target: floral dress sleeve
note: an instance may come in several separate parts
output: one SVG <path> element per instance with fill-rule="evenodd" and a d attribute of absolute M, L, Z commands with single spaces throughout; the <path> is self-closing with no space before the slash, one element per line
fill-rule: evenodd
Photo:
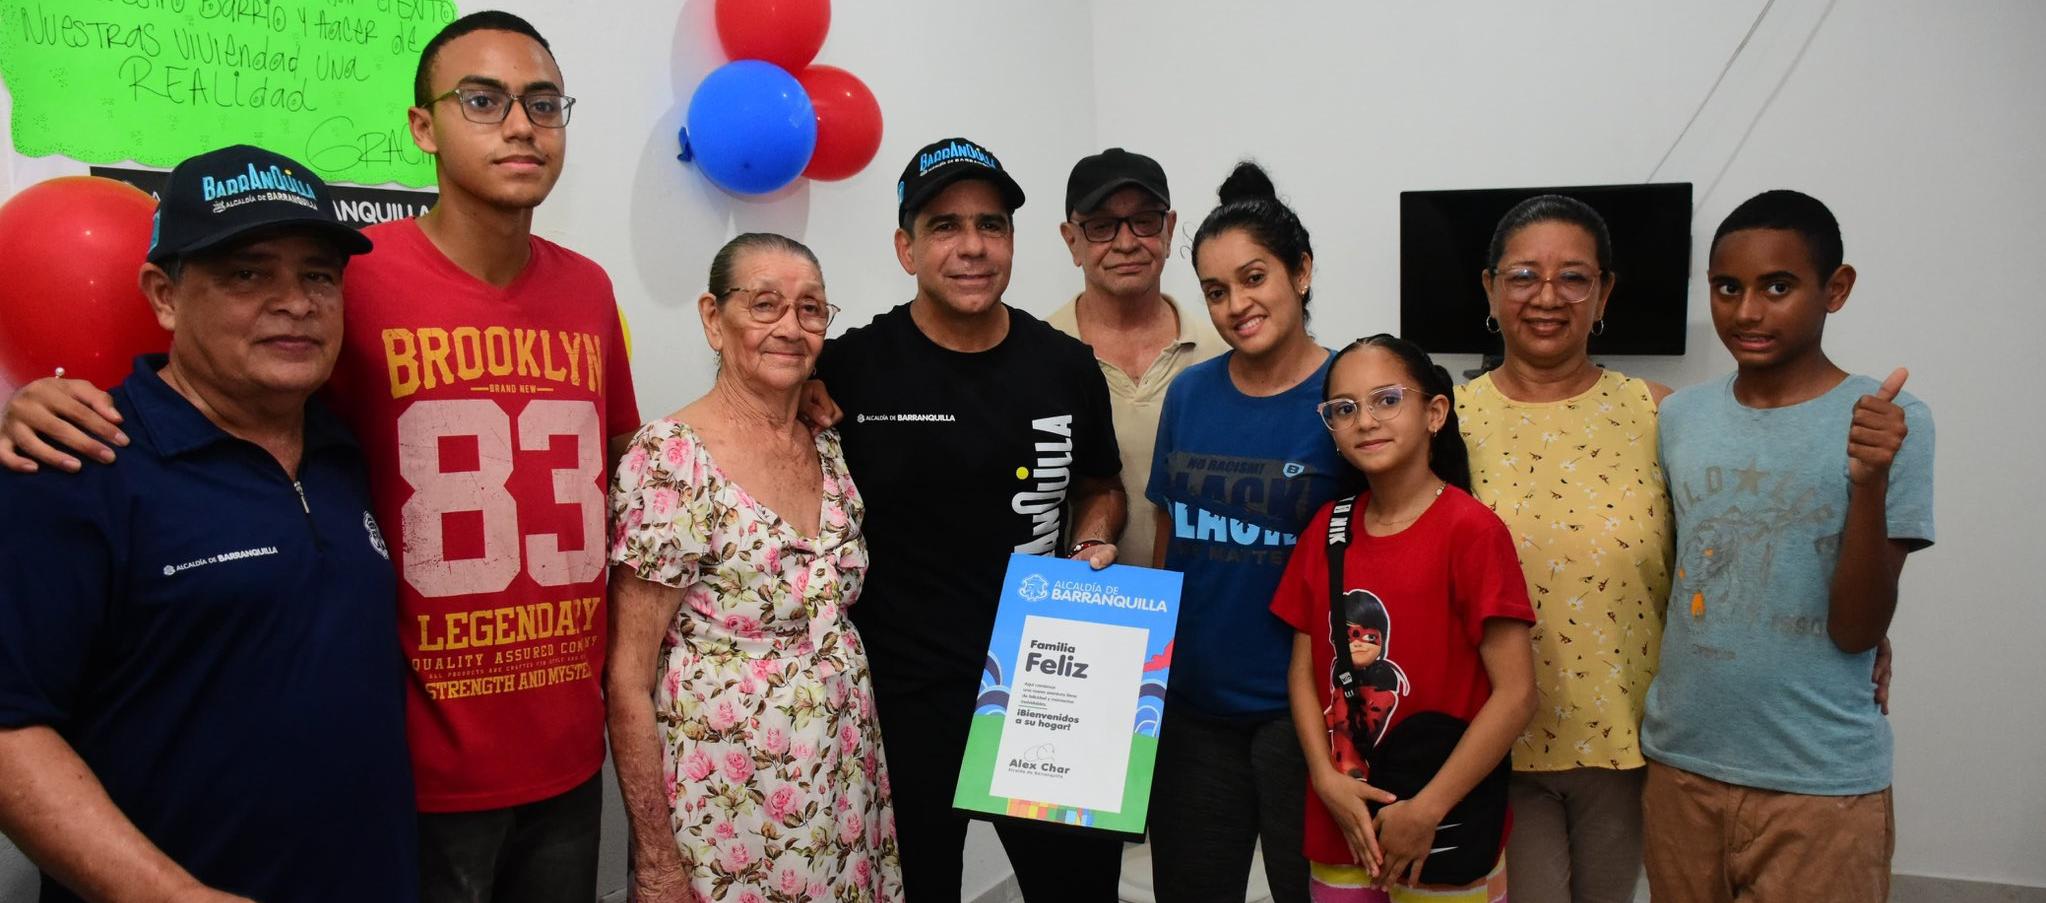
<path fill-rule="evenodd" d="M 609 560 L 626 567 L 642 580 L 683 589 L 696 582 L 700 563 L 711 544 L 713 490 L 693 435 L 662 419 L 641 427 L 619 465 L 610 502 L 610 521 L 615 527 Z"/>

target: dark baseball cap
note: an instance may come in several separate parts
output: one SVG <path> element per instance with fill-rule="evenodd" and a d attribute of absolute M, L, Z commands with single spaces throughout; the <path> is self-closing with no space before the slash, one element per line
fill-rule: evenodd
<path fill-rule="evenodd" d="M 1124 187 L 1135 186 L 1154 196 L 1169 207 L 1171 202 L 1166 176 L 1161 166 L 1153 158 L 1115 147 L 1082 159 L 1076 163 L 1069 176 L 1066 194 L 1066 215 L 1095 211 L 1114 192 Z"/>
<path fill-rule="evenodd" d="M 372 241 L 337 218 L 328 186 L 308 168 L 287 157 L 253 146 L 235 145 L 188 158 L 173 168 L 159 196 L 147 260 L 159 264 L 180 256 L 214 250 L 250 232 L 300 228 L 329 239 L 341 252 L 352 255 L 370 252 Z"/>
<path fill-rule="evenodd" d="M 906 225 L 913 214 L 951 184 L 966 179 L 980 179 L 995 183 L 1011 213 L 1021 207 L 1025 199 L 1022 189 L 1002 167 L 998 159 L 984 148 L 968 139 L 955 137 L 929 144 L 918 151 L 905 167 L 898 185 L 898 220 Z"/>

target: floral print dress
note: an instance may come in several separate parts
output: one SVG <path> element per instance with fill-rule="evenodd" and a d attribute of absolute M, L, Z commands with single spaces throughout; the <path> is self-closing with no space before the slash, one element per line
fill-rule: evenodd
<path fill-rule="evenodd" d="M 664 748 L 664 775 L 676 844 L 693 866 L 692 887 L 702 899 L 759 903 L 805 900 L 896 901 L 903 896 L 890 796 L 866 657 L 846 610 L 857 597 L 868 563 L 861 528 L 864 506 L 847 470 L 835 431 L 816 437 L 823 478 L 819 535 L 808 538 L 722 473 L 695 431 L 681 422 L 660 419 L 641 428 L 620 466 L 610 511 L 617 530 L 610 557 L 645 580 L 684 590 L 684 600 L 662 643 L 662 667 L 653 701 Z"/>

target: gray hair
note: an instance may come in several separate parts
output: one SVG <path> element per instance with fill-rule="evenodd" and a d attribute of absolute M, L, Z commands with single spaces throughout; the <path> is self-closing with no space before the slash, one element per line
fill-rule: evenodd
<path fill-rule="evenodd" d="M 821 265 L 812 250 L 799 241 L 777 233 L 750 232 L 738 235 L 730 240 L 714 255 L 709 271 L 707 285 L 708 291 L 722 304 L 726 295 L 734 289 L 734 271 L 739 260 L 743 255 L 758 251 L 778 251 L 799 256 L 818 268 L 821 277 Z"/>

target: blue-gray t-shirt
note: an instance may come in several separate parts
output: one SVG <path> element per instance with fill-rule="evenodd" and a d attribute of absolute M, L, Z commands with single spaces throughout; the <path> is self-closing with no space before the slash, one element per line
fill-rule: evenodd
<path fill-rule="evenodd" d="M 1892 734 L 1872 695 L 1873 651 L 1849 655 L 1836 647 L 1827 632 L 1830 592 L 1849 495 L 1847 438 L 1855 404 L 1879 388 L 1878 380 L 1856 374 L 1818 398 L 1776 410 L 1745 407 L 1734 398 L 1732 376 L 1678 392 L 1666 399 L 1659 412 L 1660 449 L 1676 517 L 1676 562 L 1658 673 L 1647 695 L 1643 751 L 1656 761 L 1728 783 L 1790 793 L 1839 796 L 1878 792 L 1892 783 Z M 1933 424 L 1928 406 L 1906 393 L 1899 396 L 1909 433 L 1891 468 L 1885 507 L 1889 538 L 1929 545 L 1933 539 Z"/>
<path fill-rule="evenodd" d="M 1301 529 L 1341 490 L 1347 468 L 1314 408 L 1321 400 L 1328 362 L 1297 386 L 1270 397 L 1248 396 L 1236 388 L 1227 371 L 1234 351 L 1190 367 L 1172 381 L 1161 414 L 1147 496 L 1170 520 L 1173 532 L 1165 549 L 1164 567 L 1183 573 L 1182 610 L 1173 647 L 1170 692 L 1173 701 L 1214 717 L 1274 717 L 1287 712 L 1286 670 L 1290 660 L 1293 629 L 1270 613 L 1269 606 Z"/>

